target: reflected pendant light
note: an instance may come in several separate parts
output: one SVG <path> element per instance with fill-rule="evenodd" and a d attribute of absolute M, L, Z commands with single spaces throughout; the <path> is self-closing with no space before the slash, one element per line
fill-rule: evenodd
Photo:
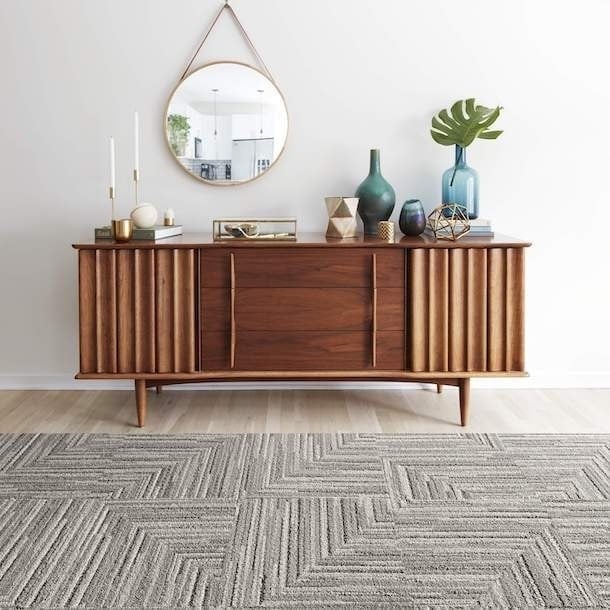
<path fill-rule="evenodd" d="M 219 91 L 219 89 L 211 89 L 214 94 L 214 137 L 216 138 L 218 134 L 217 125 L 217 95 Z"/>
<path fill-rule="evenodd" d="M 257 90 L 260 96 L 260 127 L 259 132 L 262 137 L 263 133 L 263 99 L 264 89 L 259 89 Z"/>

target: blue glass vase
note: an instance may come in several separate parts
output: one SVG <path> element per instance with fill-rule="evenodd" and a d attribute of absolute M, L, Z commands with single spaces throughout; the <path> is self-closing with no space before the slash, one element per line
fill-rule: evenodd
<path fill-rule="evenodd" d="M 478 218 L 479 212 L 479 180 L 478 173 L 472 168 L 467 165 L 466 156 L 466 149 L 456 145 L 455 152 L 455 165 L 444 172 L 442 179 L 442 204 L 457 204 L 465 209 L 469 219 L 474 219 Z"/>

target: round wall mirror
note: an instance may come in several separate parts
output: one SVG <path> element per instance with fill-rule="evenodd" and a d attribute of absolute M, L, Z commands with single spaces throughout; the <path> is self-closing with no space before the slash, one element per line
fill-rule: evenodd
<path fill-rule="evenodd" d="M 287 138 L 288 116 L 283 96 L 271 80 L 260 71 L 248 65 L 235 62 L 216 62 L 201 67 L 180 82 L 170 97 L 165 118 L 166 137 L 170 150 L 183 169 L 196 178 L 213 185 L 234 185 L 255 179 L 266 173 L 282 153 Z"/>

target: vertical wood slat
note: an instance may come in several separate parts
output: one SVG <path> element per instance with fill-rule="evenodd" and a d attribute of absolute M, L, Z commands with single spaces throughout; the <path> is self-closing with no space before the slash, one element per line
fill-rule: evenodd
<path fill-rule="evenodd" d="M 506 334 L 507 338 L 505 359 L 508 370 L 524 370 L 524 286 L 525 282 L 524 273 L 524 249 L 507 249 L 506 274 Z"/>
<path fill-rule="evenodd" d="M 235 308 L 236 302 L 236 281 L 235 260 L 234 253 L 230 253 L 229 257 L 230 267 L 230 359 L 230 368 L 235 368 L 236 342 L 236 312 Z"/>
<path fill-rule="evenodd" d="M 175 249 L 173 253 L 173 316 L 174 330 L 173 334 L 174 366 L 174 372 L 194 372 L 196 348 L 195 342 L 197 335 L 195 324 L 195 312 L 196 308 L 195 297 L 195 258 L 193 250 Z"/>
<path fill-rule="evenodd" d="M 156 371 L 161 373 L 174 371 L 172 338 L 173 333 L 173 249 L 160 249 L 154 251 L 155 261 L 155 277 L 156 349 Z"/>
<path fill-rule="evenodd" d="M 473 248 L 467 250 L 467 326 L 466 330 L 467 340 L 467 371 L 487 371 L 487 251 L 481 248 L 477 249 Z"/>
<path fill-rule="evenodd" d="M 155 295 L 155 272 L 154 251 L 149 249 L 134 250 L 134 326 L 135 372 L 151 372 L 156 370 L 156 348 Z"/>
<path fill-rule="evenodd" d="M 135 370 L 135 300 L 134 289 L 135 285 L 134 278 L 134 252 L 129 250 L 117 250 L 116 255 L 116 281 L 117 303 L 117 328 L 118 372 L 127 373 Z"/>
<path fill-rule="evenodd" d="M 98 373 L 116 373 L 118 368 L 117 363 L 117 311 L 116 288 L 116 250 L 96 250 L 96 292 L 95 296 L 96 304 L 96 364 Z"/>
<path fill-rule="evenodd" d="M 372 292 L 372 349 L 371 360 L 373 369 L 377 366 L 377 327 L 378 325 L 377 318 L 377 256 L 374 252 L 372 255 L 372 276 L 371 280 Z"/>
<path fill-rule="evenodd" d="M 507 308 L 506 291 L 506 282 L 507 278 L 506 271 L 507 249 L 493 248 L 488 250 L 487 264 L 487 357 L 487 370 L 494 372 L 506 370 L 506 346 L 509 342 L 506 331 L 506 312 Z"/>
<path fill-rule="evenodd" d="M 415 372 L 425 371 L 428 363 L 428 292 L 427 285 L 428 263 L 428 251 L 423 249 L 414 249 L 409 252 L 408 263 L 408 285 L 407 292 L 409 296 L 408 311 L 408 327 L 407 334 L 410 347 L 410 369 Z"/>
<path fill-rule="evenodd" d="M 96 320 L 96 252 L 92 250 L 80 250 L 78 254 L 79 262 L 79 337 L 80 373 L 97 373 Z"/>
<path fill-rule="evenodd" d="M 196 292 L 194 296 L 195 302 L 195 329 L 196 333 L 195 362 L 195 370 L 203 370 L 202 349 L 202 323 L 203 325 L 202 310 L 201 261 L 201 251 L 197 250 L 192 253 L 195 257 L 194 284 Z"/>
<path fill-rule="evenodd" d="M 407 254 L 408 297 L 407 312 L 407 357 L 409 370 L 416 372 L 483 372 L 522 371 L 524 367 L 524 304 L 524 254 L 522 248 L 433 248 L 410 250 Z"/>
<path fill-rule="evenodd" d="M 466 262 L 467 250 L 460 248 L 451 250 L 449 254 L 449 318 L 448 322 L 449 328 L 449 371 L 456 372 L 466 370 L 466 315 L 467 310 L 465 289 L 467 277 L 467 266 Z"/>
<path fill-rule="evenodd" d="M 428 365 L 427 370 L 436 371 L 446 371 L 448 367 L 448 292 L 449 282 L 448 253 L 447 249 L 434 249 L 429 251 L 428 280 L 429 325 L 428 336 Z"/>

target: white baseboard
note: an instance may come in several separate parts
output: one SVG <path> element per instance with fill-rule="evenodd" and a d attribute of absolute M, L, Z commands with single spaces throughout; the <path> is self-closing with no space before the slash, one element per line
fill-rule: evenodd
<path fill-rule="evenodd" d="M 589 373 L 538 373 L 526 378 L 478 378 L 473 380 L 473 388 L 506 388 L 523 389 L 566 388 L 610 388 L 610 372 L 593 372 Z M 336 382 L 332 381 L 321 382 L 289 381 L 272 382 L 249 381 L 245 382 L 211 382 L 196 384 L 177 385 L 172 388 L 179 390 L 205 390 L 232 389 L 253 390 L 284 389 L 418 389 L 421 384 L 371 381 Z M 27 375 L 0 375 L 0 390 L 127 390 L 133 388 L 133 382 L 122 380 L 76 380 L 70 376 L 56 375 L 37 376 Z"/>

